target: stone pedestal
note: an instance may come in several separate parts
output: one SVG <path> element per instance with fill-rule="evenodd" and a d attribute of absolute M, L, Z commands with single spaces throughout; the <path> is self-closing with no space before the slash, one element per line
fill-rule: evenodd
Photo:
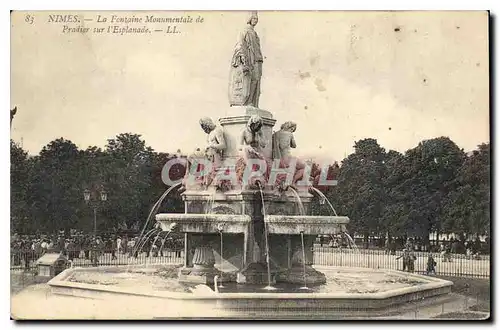
<path fill-rule="evenodd" d="M 276 283 L 277 269 L 270 269 L 270 279 L 268 273 L 267 264 L 262 262 L 251 263 L 237 274 L 237 284 L 247 284 L 272 285 Z"/>
<path fill-rule="evenodd" d="M 193 266 L 191 267 L 184 267 L 180 269 L 179 274 L 179 281 L 182 282 L 196 283 L 207 284 L 214 284 L 214 276 L 218 274 L 218 272 L 214 267 L 215 259 L 212 247 L 208 246 L 199 246 L 195 248 L 192 260 Z"/>
<path fill-rule="evenodd" d="M 292 266 L 285 276 L 284 281 L 288 283 L 302 284 L 308 286 L 322 284 L 326 283 L 326 278 L 324 274 L 316 270 L 312 267 L 313 261 L 313 250 L 312 250 L 315 237 L 316 236 L 308 235 L 304 237 L 304 250 L 303 250 L 300 236 L 295 236 L 292 241 L 293 253 L 291 262 Z"/>
<path fill-rule="evenodd" d="M 226 116 L 219 119 L 220 124 L 224 129 L 225 139 L 227 148 L 225 152 L 225 156 L 227 163 L 235 161 L 239 156 L 238 150 L 240 145 L 240 139 L 242 131 L 246 128 L 247 123 L 251 116 L 258 115 L 263 119 L 263 125 L 262 130 L 268 143 L 264 151 L 264 156 L 268 159 L 272 159 L 272 129 L 276 122 L 271 113 L 268 111 L 249 106 L 233 106 L 228 111 Z"/>

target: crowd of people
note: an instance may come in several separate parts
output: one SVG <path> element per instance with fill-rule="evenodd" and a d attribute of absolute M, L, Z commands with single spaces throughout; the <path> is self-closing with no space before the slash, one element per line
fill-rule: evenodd
<path fill-rule="evenodd" d="M 421 238 L 406 238 L 398 237 L 391 240 L 385 239 L 385 241 L 380 239 L 372 240 L 368 246 L 359 240 L 356 246 L 371 249 L 384 249 L 387 254 L 395 255 L 397 250 L 410 249 L 416 252 L 428 252 L 439 253 L 443 258 L 448 259 L 453 254 L 460 254 L 468 256 L 472 258 L 478 258 L 482 254 L 488 254 L 489 248 L 489 240 L 488 236 L 484 242 L 477 238 L 473 240 L 451 238 L 451 240 L 442 241 L 438 244 L 435 242 L 430 242 L 430 246 L 426 246 Z M 326 235 L 319 237 L 318 241 L 320 246 L 327 245 L 332 248 L 347 248 L 352 247 L 352 243 L 345 236 L 339 235 L 333 235 L 331 236 Z"/>
<path fill-rule="evenodd" d="M 415 272 L 415 263 L 417 259 L 416 252 L 427 252 L 426 274 L 436 274 L 436 254 L 441 257 L 442 262 L 453 262 L 452 256 L 459 254 L 464 255 L 468 258 L 477 260 L 481 260 L 481 253 L 486 253 L 489 249 L 489 237 L 484 243 L 477 237 L 473 240 L 459 239 L 453 238 L 447 241 L 442 241 L 438 244 L 433 241 L 429 248 L 424 245 L 421 239 L 408 238 L 405 240 L 398 238 L 391 241 L 385 240 L 384 249 L 386 254 L 395 255 L 397 250 L 402 251 L 402 254 L 396 257 L 396 261 L 402 259 L 402 271 Z M 340 235 L 334 236 L 325 236 L 319 237 L 319 243 L 322 247 L 325 243 L 325 239 L 328 240 L 328 246 L 332 248 L 347 248 L 352 247 L 344 236 Z"/>
<path fill-rule="evenodd" d="M 439 252 L 443 262 L 452 262 L 452 254 L 464 254 L 471 258 L 480 259 L 481 242 L 478 239 L 472 242 L 468 241 L 462 242 L 458 240 L 453 240 L 450 242 L 442 242 L 439 246 Z M 415 254 L 416 249 L 412 242 L 408 241 L 400 256 L 395 259 L 402 259 L 403 263 L 402 268 L 403 271 L 414 272 L 415 268 L 415 262 L 417 258 Z M 427 255 L 426 273 L 429 275 L 432 274 L 436 274 L 436 267 L 437 263 L 432 252 Z"/>
<path fill-rule="evenodd" d="M 175 237 L 163 235 L 154 235 L 148 238 L 142 239 L 137 235 L 116 234 L 106 235 L 94 235 L 82 233 L 75 233 L 67 236 L 61 233 L 53 235 L 15 235 L 11 239 L 11 261 L 13 266 L 22 266 L 26 269 L 30 267 L 32 261 L 35 261 L 48 252 L 62 253 L 70 260 L 78 259 L 91 260 L 93 264 L 98 264 L 100 257 L 106 254 L 110 254 L 111 261 L 117 259 L 121 256 L 138 258 L 141 255 L 156 257 L 163 257 L 166 252 L 170 251 L 174 251 L 176 257 L 180 257 L 181 252 L 184 247 L 183 239 Z"/>
<path fill-rule="evenodd" d="M 450 259 L 452 254 L 460 254 L 468 256 L 472 258 L 478 258 L 481 253 L 485 254 L 489 249 L 489 241 L 481 242 L 479 238 L 472 240 L 468 240 L 464 239 L 460 240 L 454 238 L 448 241 L 442 241 L 438 244 L 433 241 L 428 249 L 421 241 L 409 238 L 404 245 L 404 248 L 409 249 L 411 248 L 414 251 L 439 253 L 444 259 Z M 386 240 L 385 248 L 387 253 L 395 254 L 398 245 L 394 242 L 389 242 Z"/>

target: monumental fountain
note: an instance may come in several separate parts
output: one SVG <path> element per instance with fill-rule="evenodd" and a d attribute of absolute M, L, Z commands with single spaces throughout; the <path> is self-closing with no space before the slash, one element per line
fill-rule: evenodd
<path fill-rule="evenodd" d="M 172 187 L 180 188 L 185 205 L 185 214 L 154 214 L 166 194 L 157 202 L 151 214 L 156 220 L 156 227 L 162 231 L 183 233 L 185 242 L 183 264 L 171 266 L 131 266 L 99 267 L 92 269 L 68 269 L 49 283 L 55 293 L 93 298 L 136 296 L 171 305 L 163 310 L 166 316 L 182 316 L 184 312 L 168 313 L 175 307 L 192 311 L 196 308 L 198 317 L 214 316 L 241 317 L 257 314 L 261 317 L 309 317 L 313 314 L 333 317 L 341 315 L 368 316 L 401 313 L 407 303 L 413 301 L 448 299 L 452 283 L 436 278 L 382 269 L 360 269 L 336 267 L 313 267 L 314 242 L 318 235 L 344 233 L 350 218 L 343 216 L 314 216 L 310 207 L 314 197 L 325 198 L 310 182 L 310 165 L 293 156 L 291 150 L 297 146 L 293 135 L 298 125 L 286 121 L 279 130 L 273 129 L 276 121 L 271 112 L 260 108 L 259 101 L 263 59 L 259 38 L 254 28 L 258 21 L 256 12 L 248 17 L 246 28 L 240 34 L 231 60 L 229 86 L 229 104 L 227 115 L 215 122 L 210 118 L 201 118 L 200 125 L 207 135 L 207 147 L 189 158 L 185 178 Z M 84 274 L 94 278 L 93 282 L 85 281 Z M 127 278 L 131 281 L 128 286 L 122 283 Z"/>

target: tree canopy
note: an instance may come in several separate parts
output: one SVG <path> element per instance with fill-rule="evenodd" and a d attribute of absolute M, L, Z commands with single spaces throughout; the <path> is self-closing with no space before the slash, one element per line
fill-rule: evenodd
<path fill-rule="evenodd" d="M 417 236 L 426 239 L 431 232 L 469 234 L 488 234 L 490 229 L 490 144 L 481 144 L 472 153 L 466 154 L 447 136 L 421 141 L 417 146 L 403 153 L 383 148 L 375 139 L 369 138 L 355 141 L 354 152 L 338 163 L 331 164 L 328 168 L 327 180 L 338 180 L 337 186 L 319 187 L 332 203 L 337 213 L 348 216 L 351 220 L 348 228 L 351 234 L 385 237 Z M 35 156 L 31 156 L 11 139 L 11 225 L 13 231 L 21 233 L 33 233 L 42 228 L 48 232 L 73 228 L 91 231 L 93 224 L 93 207 L 98 207 L 98 230 L 107 230 L 142 226 L 152 206 L 167 188 L 161 178 L 163 166 L 171 159 L 179 156 L 180 150 L 175 153 L 157 152 L 147 145 L 140 135 L 126 133 L 109 140 L 104 148 L 90 147 L 82 151 L 71 141 L 61 138 L 51 141 Z M 160 211 L 183 212 L 183 204 L 178 194 L 174 194 L 160 207 Z M 186 171 L 182 163 L 171 167 L 170 173 L 174 180 L 181 178 Z M 329 210 L 314 204 L 312 210 L 317 214 L 331 214 Z M 313 182 L 317 183 L 319 176 L 319 164 L 313 164 Z M 90 203 L 84 200 L 83 193 L 87 189 L 91 194 Z M 107 201 L 100 201 L 101 191 L 107 191 Z"/>

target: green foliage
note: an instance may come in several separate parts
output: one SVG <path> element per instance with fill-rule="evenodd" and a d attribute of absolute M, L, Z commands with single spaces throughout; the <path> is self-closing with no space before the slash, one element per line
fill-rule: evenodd
<path fill-rule="evenodd" d="M 38 157 L 34 158 L 33 170 L 30 180 L 28 201 L 31 206 L 30 217 L 37 228 L 58 228 L 65 229 L 73 225 L 78 218 L 82 200 L 76 179 L 78 171 L 79 155 L 77 147 L 70 141 L 61 138 L 53 141 L 43 148 Z"/>
<path fill-rule="evenodd" d="M 30 173 L 32 162 L 29 161 L 27 153 L 11 139 L 10 144 L 11 144 L 10 159 L 11 197 L 11 230 L 20 232 L 25 228 L 29 230 L 28 213 L 28 204 L 27 204 L 29 193 Z"/>
<path fill-rule="evenodd" d="M 168 187 L 161 181 L 161 170 L 167 160 L 163 154 L 156 154 L 137 134 L 121 134 L 109 141 L 104 150 L 96 147 L 90 147 L 85 150 L 78 150 L 77 146 L 70 141 L 61 138 L 53 141 L 43 148 L 39 156 L 29 157 L 24 150 L 11 141 L 11 212 L 12 230 L 16 232 L 33 232 L 42 227 L 47 233 L 65 229 L 75 228 L 91 232 L 93 228 L 93 207 L 97 209 L 97 226 L 99 230 L 110 230 L 114 228 L 130 229 L 135 225 L 142 226 L 152 206 Z M 178 196 L 165 202 L 164 209 L 177 212 L 184 205 Z M 91 193 L 90 203 L 85 202 L 83 193 L 87 188 Z M 102 191 L 107 191 L 107 201 L 101 201 L 100 195 Z M 177 169 L 179 173 L 184 169 Z"/>
<path fill-rule="evenodd" d="M 451 182 L 456 177 L 458 170 L 465 160 L 465 153 L 452 141 L 446 137 L 432 139 L 423 141 L 416 147 L 407 151 L 405 155 L 405 172 L 403 176 L 404 183 L 401 188 L 405 197 L 404 202 L 408 209 L 408 221 L 407 230 L 410 234 L 426 238 L 428 238 L 430 232 L 435 231 L 439 231 L 444 217 L 443 206 L 451 191 Z"/>
<path fill-rule="evenodd" d="M 355 152 L 343 160 L 338 177 L 338 186 L 329 188 L 326 193 L 337 208 L 337 212 L 348 216 L 351 220 L 349 227 L 350 232 L 366 236 L 375 235 L 381 237 L 388 235 L 392 237 L 417 236 L 427 239 L 430 232 L 461 232 L 471 234 L 490 232 L 490 164 L 489 145 L 483 144 L 469 158 L 450 138 L 440 137 L 423 141 L 417 146 L 404 154 L 391 150 L 387 152 L 373 139 L 364 139 L 355 143 Z M 313 206 L 317 213 L 318 206 Z"/>
<path fill-rule="evenodd" d="M 355 143 L 355 152 L 347 157 L 342 163 L 338 177 L 337 198 L 340 208 L 340 213 L 348 215 L 352 220 L 349 226 L 351 232 L 361 234 L 366 237 L 383 232 L 382 223 L 382 218 L 386 193 L 384 187 L 385 165 L 385 149 L 379 146 L 376 140 L 372 139 L 364 139 Z"/>
<path fill-rule="evenodd" d="M 477 234 L 490 233 L 490 144 L 482 144 L 468 157 L 450 138 L 442 137 L 423 141 L 403 154 L 392 150 L 387 151 L 374 139 L 363 139 L 355 143 L 355 152 L 342 161 L 341 166 L 334 164 L 329 167 L 327 179 L 339 181 L 337 186 L 318 187 L 332 203 L 338 215 L 347 215 L 351 220 L 348 230 L 353 234 L 401 237 L 407 235 L 425 237 L 432 231 Z M 62 138 L 52 141 L 36 156 L 30 156 L 11 140 L 11 225 L 14 232 L 33 232 L 41 228 L 48 232 L 73 228 L 91 231 L 93 227 L 93 207 L 97 207 L 98 229 L 127 228 L 142 226 L 152 206 L 168 187 L 162 181 L 162 170 L 165 163 L 178 155 L 154 152 L 139 135 L 126 133 L 109 140 L 104 149 L 95 147 L 79 150 L 75 144 Z M 184 212 L 183 202 L 178 194 L 172 194 L 160 207 L 161 212 Z M 320 204 L 316 198 L 311 206 L 313 214 L 332 215 L 328 204 Z M 169 172 L 173 180 L 182 178 L 186 169 L 181 165 L 174 165 Z M 319 165 L 314 163 L 312 175 L 316 185 L 319 179 Z M 92 192 L 90 204 L 84 201 L 83 192 L 86 188 Z M 104 189 L 107 193 L 107 202 L 100 201 L 100 193 Z"/>
<path fill-rule="evenodd" d="M 490 144 L 480 144 L 477 149 L 465 160 L 460 167 L 456 176 L 450 184 L 451 191 L 444 205 L 444 216 L 443 230 L 446 232 L 455 232 L 462 233 L 466 235 L 485 234 L 490 232 Z"/>

